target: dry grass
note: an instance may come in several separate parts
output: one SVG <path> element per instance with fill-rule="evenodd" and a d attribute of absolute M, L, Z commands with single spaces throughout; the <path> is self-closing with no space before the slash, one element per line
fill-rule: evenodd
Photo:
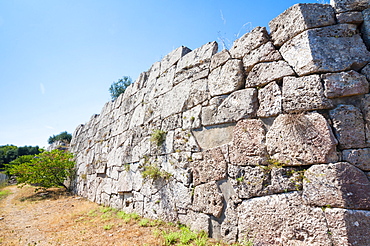
<path fill-rule="evenodd" d="M 152 246 L 159 245 L 165 245 L 164 231 L 169 232 L 179 230 L 177 227 L 163 222 L 143 219 L 137 216 L 128 215 L 122 212 L 112 209 L 100 206 L 84 199 L 67 194 L 62 189 L 50 189 L 45 192 L 34 193 L 34 187 L 27 186 L 21 189 L 15 186 L 11 186 L 4 189 L 9 190 L 10 195 L 0 201 L 0 217 L 4 217 L 0 222 L 0 245 L 12 245 L 16 246 L 23 245 L 88 245 L 94 246 L 115 245 L 119 246 L 148 245 Z M 210 239 L 206 245 L 225 245 Z"/>

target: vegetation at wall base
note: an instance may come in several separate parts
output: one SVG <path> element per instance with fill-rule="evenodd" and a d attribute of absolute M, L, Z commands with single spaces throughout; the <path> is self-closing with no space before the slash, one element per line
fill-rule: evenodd
<path fill-rule="evenodd" d="M 36 184 L 40 187 L 44 189 L 55 187 L 63 187 L 68 189 L 64 183 L 66 179 L 70 178 L 74 173 L 74 169 L 75 163 L 73 160 L 73 154 L 65 151 L 57 150 L 50 151 L 46 151 L 33 157 L 32 156 L 22 157 L 22 160 L 16 160 L 12 163 L 6 165 L 6 169 L 9 174 L 17 177 L 17 182 L 22 185 L 27 184 L 31 185 Z"/>

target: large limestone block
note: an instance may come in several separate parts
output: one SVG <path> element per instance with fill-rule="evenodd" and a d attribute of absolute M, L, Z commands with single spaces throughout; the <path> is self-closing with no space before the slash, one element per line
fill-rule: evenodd
<path fill-rule="evenodd" d="M 256 27 L 256 28 L 252 30 L 252 31 L 245 34 L 240 38 L 234 41 L 233 45 L 229 52 L 233 58 L 237 58 L 240 59 L 244 57 L 244 56 L 260 46 L 265 43 L 269 41 L 269 36 L 265 27 Z"/>
<path fill-rule="evenodd" d="M 325 216 L 327 220 L 330 234 L 334 246 L 348 245 L 352 245 L 365 246 L 370 245 L 369 229 L 370 227 L 370 211 L 354 210 L 335 208 L 331 209 L 327 208 L 325 211 Z"/>
<path fill-rule="evenodd" d="M 257 94 L 257 89 L 252 88 L 245 89 L 236 91 L 231 94 L 217 107 L 217 105 L 213 105 L 205 107 L 203 107 L 202 114 L 202 123 L 204 126 L 225 123 L 232 123 L 244 118 L 250 118 L 255 116 L 257 109 L 258 105 Z"/>
<path fill-rule="evenodd" d="M 239 198 L 244 199 L 248 199 L 254 197 L 262 196 L 281 193 L 285 193 L 289 191 L 294 191 L 300 189 L 302 185 L 302 181 L 300 177 L 299 178 L 300 173 L 293 168 L 282 168 L 255 166 L 254 167 L 250 166 L 242 167 L 231 165 L 228 168 L 228 173 L 230 178 L 230 182 L 232 185 Z"/>
<path fill-rule="evenodd" d="M 293 165 L 300 165 L 324 163 L 335 162 L 339 159 L 336 150 L 337 141 L 334 137 L 330 127 L 324 117 L 318 113 L 310 113 L 305 115 L 301 114 L 284 114 L 280 115 L 275 119 L 266 136 L 266 146 L 271 159 L 277 160 L 290 166 Z"/>
<path fill-rule="evenodd" d="M 148 91 L 148 98 L 152 99 L 153 98 L 158 97 L 158 96 L 168 92 L 169 91 L 173 88 L 173 83 L 176 67 L 177 66 L 173 66 L 169 68 L 157 78 L 156 83 L 154 87 L 151 91 Z"/>
<path fill-rule="evenodd" d="M 346 13 L 341 13 L 336 15 L 338 22 L 338 23 L 343 24 L 343 23 L 356 24 L 361 24 L 364 20 L 362 13 L 363 12 L 344 12 Z"/>
<path fill-rule="evenodd" d="M 362 25 L 361 31 L 363 36 L 363 39 L 368 49 L 370 49 L 370 7 L 362 12 L 364 21 Z"/>
<path fill-rule="evenodd" d="M 179 47 L 168 54 L 164 57 L 163 58 L 160 63 L 160 71 L 161 75 L 163 73 L 169 68 L 174 65 L 185 55 L 192 51 L 188 48 L 183 46 L 181 46 Z"/>
<path fill-rule="evenodd" d="M 298 112 L 310 110 L 324 109 L 331 108 L 332 104 L 330 100 L 325 97 L 324 93 L 324 89 L 319 75 L 309 75 L 311 76 L 298 77 L 300 78 L 292 77 L 285 77 L 283 80 L 283 85 L 282 90 L 283 100 L 282 104 L 284 112 Z"/>
<path fill-rule="evenodd" d="M 292 66 L 296 73 L 300 76 L 313 73 L 330 72 L 338 72 L 351 69 L 358 70 L 365 66 L 370 60 L 370 54 L 357 31 L 357 26 L 350 24 L 342 24 L 338 25 L 312 29 L 305 31 L 285 43 L 279 50 L 285 60 Z"/>
<path fill-rule="evenodd" d="M 280 60 L 282 61 L 268 62 L 264 63 L 260 63 L 254 66 L 252 70 L 249 73 L 246 79 L 245 86 L 246 88 L 251 87 L 260 87 L 265 85 L 269 82 L 276 80 L 278 80 L 286 76 L 290 76 L 295 75 L 294 71 L 292 69 L 288 64 L 287 62 Z"/>
<path fill-rule="evenodd" d="M 353 149 L 343 150 L 342 155 L 343 161 L 349 162 L 350 163 L 360 169 L 366 171 L 370 171 L 370 150 L 369 148 L 366 148 L 362 149 Z"/>
<path fill-rule="evenodd" d="M 234 125 L 232 124 L 224 124 L 222 125 L 218 125 L 205 127 L 197 129 L 194 129 L 192 132 L 197 142 L 201 148 L 201 149 L 205 150 L 223 145 L 229 143 L 232 139 L 233 135 L 233 131 Z"/>
<path fill-rule="evenodd" d="M 234 129 L 233 139 L 230 148 L 230 162 L 234 165 L 244 166 L 247 165 L 260 165 L 266 163 L 267 156 L 267 152 L 266 148 L 265 143 L 266 128 L 261 120 L 252 119 L 239 120 Z"/>
<path fill-rule="evenodd" d="M 305 179 L 303 185 L 303 198 L 307 204 L 314 206 L 327 206 L 352 209 L 370 209 L 370 182 L 362 171 L 350 164 L 342 162 L 342 163 L 315 165 L 309 168 L 305 173 Z"/>
<path fill-rule="evenodd" d="M 178 214 L 179 223 L 189 226 L 191 230 L 196 231 L 203 231 L 209 234 L 210 216 L 203 213 L 195 212 L 188 210 L 187 214 Z"/>
<path fill-rule="evenodd" d="M 216 68 L 226 63 L 231 57 L 231 56 L 228 50 L 225 49 L 220 52 L 213 55 L 211 59 L 210 70 L 212 71 Z"/>
<path fill-rule="evenodd" d="M 216 183 L 214 182 L 209 182 L 211 183 L 202 184 L 194 188 L 194 193 L 193 204 L 191 207 L 191 209 L 197 212 L 203 212 L 203 213 L 212 215 L 216 217 L 220 217 L 222 212 L 223 206 L 223 197 Z"/>
<path fill-rule="evenodd" d="M 227 61 L 224 65 L 217 68 L 212 71 L 208 77 L 209 81 L 208 83 L 209 89 L 211 96 L 221 95 L 224 94 L 228 94 L 243 87 L 244 85 L 244 77 L 243 64 L 241 60 L 235 59 Z"/>
<path fill-rule="evenodd" d="M 334 7 L 336 12 L 339 13 L 351 11 L 361 11 L 365 9 L 370 8 L 370 2 L 367 0 L 330 0 L 330 4 Z"/>
<path fill-rule="evenodd" d="M 178 152 L 179 151 L 184 152 L 182 151 L 189 152 L 196 152 L 200 151 L 200 148 L 195 138 L 191 132 L 190 130 L 180 129 L 176 129 L 174 133 L 174 139 L 173 146 L 174 150 Z"/>
<path fill-rule="evenodd" d="M 207 150 L 203 152 L 203 160 L 195 161 L 192 163 L 193 177 L 193 181 L 195 186 L 196 186 L 202 183 L 206 183 L 212 181 L 217 181 L 223 179 L 227 177 L 228 150 L 228 145 L 223 146 Z"/>
<path fill-rule="evenodd" d="M 324 214 L 321 208 L 313 208 L 303 205 L 302 200 L 298 192 L 293 192 L 285 194 L 274 195 L 244 200 L 238 208 L 238 213 L 239 223 L 238 227 L 239 231 L 239 240 L 250 240 L 257 245 L 304 245 L 327 246 L 332 245 Z"/>
<path fill-rule="evenodd" d="M 329 98 L 341 97 L 348 96 L 363 94 L 368 93 L 369 89 L 369 84 L 365 76 L 358 73 L 358 72 L 351 70 L 352 71 L 337 73 L 332 73 L 324 74 L 321 76 L 324 82 L 325 90 L 325 96 Z"/>
<path fill-rule="evenodd" d="M 252 51 L 248 54 L 244 56 L 243 60 L 244 68 L 248 74 L 253 67 L 253 66 L 257 64 L 257 63 L 266 62 L 270 62 L 279 60 L 283 60 L 281 54 L 277 51 L 272 43 L 273 42 L 267 42 L 256 49 Z"/>
<path fill-rule="evenodd" d="M 365 126 L 362 113 L 358 108 L 352 105 L 338 105 L 337 107 L 329 112 L 330 117 L 333 123 L 334 132 L 339 142 L 339 146 L 341 149 L 362 148 L 366 146 L 365 139 Z"/>
<path fill-rule="evenodd" d="M 203 63 L 209 61 L 214 54 L 217 53 L 218 46 L 217 42 L 210 42 L 198 48 L 193 50 L 185 55 L 178 61 L 177 66 L 177 73 L 181 71 L 182 70 L 191 68 L 195 66 Z"/>
<path fill-rule="evenodd" d="M 282 93 L 280 89 L 280 88 L 276 82 L 272 82 L 270 83 L 264 87 L 258 90 L 258 94 L 259 106 L 257 113 L 258 118 L 259 117 L 268 117 L 275 116 L 281 113 L 282 111 Z"/>
<path fill-rule="evenodd" d="M 192 67 L 178 71 L 176 72 L 174 80 L 173 79 L 173 84 L 176 85 L 186 80 L 190 80 L 193 81 L 205 78 L 207 78 L 210 72 L 209 68 L 210 64 L 210 61 L 205 61 Z"/>
<path fill-rule="evenodd" d="M 173 114 L 179 113 L 183 111 L 185 104 L 188 99 L 190 95 L 191 81 L 187 80 L 175 86 L 172 90 L 165 94 L 161 96 L 160 112 L 161 118 L 165 118 Z"/>
<path fill-rule="evenodd" d="M 269 24 L 272 39 L 275 45 L 280 46 L 288 40 L 292 38 L 298 34 L 308 29 L 332 25 L 336 23 L 335 18 L 335 14 L 333 9 L 330 5 L 316 4 L 296 4 L 288 9 L 278 16 L 272 20 Z"/>
<path fill-rule="evenodd" d="M 193 108 L 183 112 L 182 117 L 182 127 L 185 129 L 193 129 L 200 128 L 201 126 L 201 119 L 200 119 L 202 107 L 201 105 L 198 105 L 194 107 Z"/>

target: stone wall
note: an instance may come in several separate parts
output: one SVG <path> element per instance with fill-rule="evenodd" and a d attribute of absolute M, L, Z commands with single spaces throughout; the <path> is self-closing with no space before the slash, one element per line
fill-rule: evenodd
<path fill-rule="evenodd" d="M 196 230 L 205 230 L 210 236 L 230 242 L 252 239 L 256 245 L 370 245 L 370 174 L 370 96 L 369 92 L 370 70 L 370 25 L 368 0 L 333 0 L 330 5 L 316 4 L 296 4 L 270 22 L 270 33 L 263 27 L 258 27 L 235 41 L 232 48 L 218 52 L 217 42 L 210 42 L 192 51 L 185 47 L 177 48 L 145 72 L 116 100 L 105 104 L 100 115 L 95 115 L 84 125 L 77 127 L 70 147 L 77 157 L 77 178 L 75 182 L 75 192 L 95 202 L 138 214 L 150 218 L 181 222 Z"/>

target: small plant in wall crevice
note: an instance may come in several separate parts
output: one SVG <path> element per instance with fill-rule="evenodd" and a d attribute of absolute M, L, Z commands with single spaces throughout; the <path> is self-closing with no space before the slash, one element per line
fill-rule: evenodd
<path fill-rule="evenodd" d="M 151 133 L 150 141 L 155 143 L 157 146 L 161 146 L 164 142 L 166 137 L 166 132 L 159 129 L 155 129 L 157 130 L 153 130 L 152 135 Z"/>

